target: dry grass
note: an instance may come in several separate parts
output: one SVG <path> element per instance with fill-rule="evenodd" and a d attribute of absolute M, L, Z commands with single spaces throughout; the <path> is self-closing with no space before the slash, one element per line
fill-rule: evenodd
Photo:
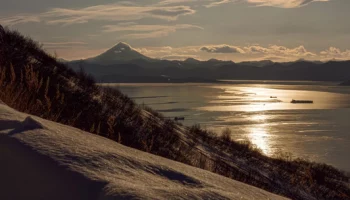
<path fill-rule="evenodd" d="M 212 132 L 202 129 L 197 125 L 187 128 L 169 119 L 148 107 L 138 105 L 128 97 L 115 89 L 98 87 L 92 77 L 88 75 L 82 70 L 75 72 L 69 68 L 41 50 L 40 46 L 30 39 L 22 36 L 18 33 L 4 29 L 0 34 L 0 99 L 8 105 L 18 110 L 82 129 L 111 139 L 122 144 L 207 170 L 262 188 L 269 191 L 295 199 L 350 199 L 349 178 L 343 173 L 328 165 L 314 163 L 303 160 L 295 160 L 288 154 L 282 154 L 275 158 L 269 158 L 263 155 L 255 146 L 248 142 L 236 142 L 231 140 L 231 131 L 227 129 L 218 137 Z"/>

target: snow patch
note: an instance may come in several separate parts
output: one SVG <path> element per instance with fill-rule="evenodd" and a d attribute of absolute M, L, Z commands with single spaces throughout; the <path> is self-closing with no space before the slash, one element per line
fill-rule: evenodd
<path fill-rule="evenodd" d="M 114 50 L 116 51 L 114 52 L 120 52 L 132 50 L 131 46 L 130 45 L 126 43 L 121 42 L 119 43 L 112 48 Z"/>

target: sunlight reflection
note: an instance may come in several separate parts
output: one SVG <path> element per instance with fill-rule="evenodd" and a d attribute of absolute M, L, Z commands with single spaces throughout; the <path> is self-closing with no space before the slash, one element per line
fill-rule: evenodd
<path fill-rule="evenodd" d="M 220 93 L 215 99 L 210 102 L 212 104 L 201 107 L 196 108 L 200 110 L 211 111 L 235 111 L 254 112 L 274 110 L 294 110 L 319 109 L 332 109 L 338 106 L 331 101 L 329 97 L 325 98 L 330 94 L 326 92 L 313 91 L 295 90 L 287 90 L 266 88 L 265 89 L 263 85 L 255 87 L 225 86 L 220 88 L 224 90 L 224 93 Z M 315 100 L 313 104 L 292 104 L 290 103 L 292 99 L 311 100 Z"/>
<path fill-rule="evenodd" d="M 260 149 L 261 149 L 263 153 L 267 155 L 271 155 L 272 154 L 270 144 L 270 139 L 271 135 L 269 134 L 267 129 L 268 127 L 267 122 L 266 124 L 267 115 L 266 115 L 263 113 L 257 113 L 251 117 L 251 120 L 261 123 L 256 126 L 249 128 L 248 139 L 255 145 Z"/>
<path fill-rule="evenodd" d="M 256 121 L 265 121 L 267 119 L 267 115 L 261 114 L 255 114 L 257 115 L 253 115 L 251 118 L 251 120 Z"/>
<path fill-rule="evenodd" d="M 244 88 L 247 93 L 255 94 L 256 95 L 260 95 L 264 94 L 268 91 L 270 90 L 270 89 L 259 87 L 250 88 L 252 87 L 248 88 Z"/>
<path fill-rule="evenodd" d="M 267 132 L 265 123 L 256 127 L 254 127 L 250 128 L 248 136 L 248 139 L 255 145 L 260 149 L 261 149 L 263 153 L 269 156 L 274 152 L 271 151 L 270 140 L 271 135 Z"/>

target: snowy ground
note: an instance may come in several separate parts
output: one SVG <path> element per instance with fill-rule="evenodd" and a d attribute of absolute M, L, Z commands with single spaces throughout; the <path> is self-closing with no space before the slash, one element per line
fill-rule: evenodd
<path fill-rule="evenodd" d="M 18 112 L 8 107 L 0 102 L 0 200 L 15 199 L 97 199 L 218 199 L 245 199 L 249 200 L 280 199 L 284 198 L 259 189 L 209 172 L 123 146 L 115 142 L 83 131 Z"/>

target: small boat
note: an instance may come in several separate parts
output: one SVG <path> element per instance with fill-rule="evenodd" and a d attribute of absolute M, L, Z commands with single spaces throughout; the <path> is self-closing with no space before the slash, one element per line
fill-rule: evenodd
<path fill-rule="evenodd" d="M 277 98 L 277 96 L 270 96 L 270 98 Z"/>
<path fill-rule="evenodd" d="M 291 103 L 296 104 L 310 104 L 315 103 L 311 100 L 294 100 L 294 98 L 291 102 Z"/>
<path fill-rule="evenodd" d="M 174 120 L 176 121 L 181 120 L 185 120 L 185 117 L 175 117 Z"/>

